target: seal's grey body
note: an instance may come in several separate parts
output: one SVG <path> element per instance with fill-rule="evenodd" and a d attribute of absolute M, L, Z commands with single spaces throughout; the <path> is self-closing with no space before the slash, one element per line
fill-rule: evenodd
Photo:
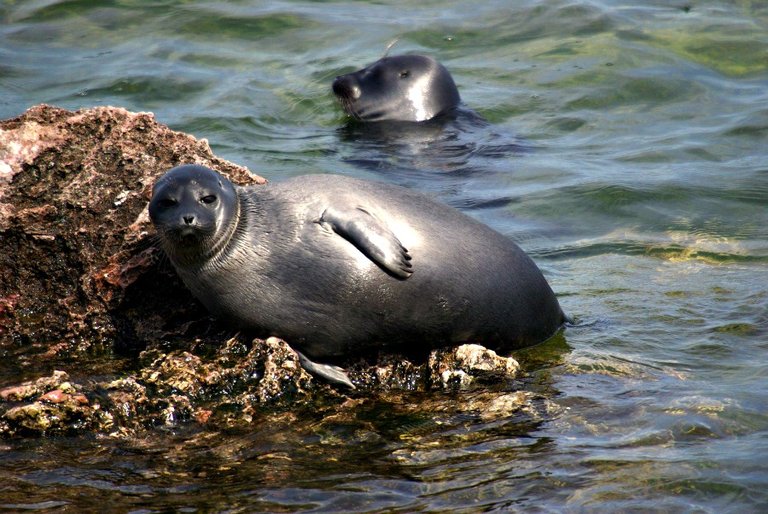
<path fill-rule="evenodd" d="M 300 353 L 304 367 L 334 381 L 351 384 L 340 369 L 319 364 L 383 350 L 422 350 L 475 341 L 495 349 L 508 350 L 538 343 L 554 334 L 565 318 L 550 287 L 532 260 L 512 241 L 458 211 L 405 188 L 333 175 L 309 175 L 266 186 L 237 187 L 215 172 L 197 165 L 175 167 L 156 183 L 149 211 L 169 258 L 186 285 L 209 310 L 248 329 L 282 337 Z"/>
<path fill-rule="evenodd" d="M 358 71 L 337 77 L 332 84 L 332 89 L 346 113 L 356 119 L 364 121 L 425 121 L 450 111 L 460 104 L 460 96 L 453 79 L 447 69 L 433 58 L 420 55 L 400 55 L 385 57 Z"/>

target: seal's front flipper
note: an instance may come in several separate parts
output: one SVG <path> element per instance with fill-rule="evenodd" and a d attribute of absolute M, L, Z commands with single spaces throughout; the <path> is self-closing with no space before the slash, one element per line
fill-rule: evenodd
<path fill-rule="evenodd" d="M 353 389 L 356 389 L 354 385 L 346 373 L 342 368 L 332 365 L 316 363 L 312 361 L 302 353 L 296 350 L 301 365 L 305 370 L 312 374 L 325 379 L 334 384 L 344 385 Z"/>
<path fill-rule="evenodd" d="M 391 230 L 382 222 L 376 218 L 363 208 L 359 207 L 353 210 L 338 211 L 331 208 L 325 210 L 317 222 L 329 225 L 333 231 L 351 243 L 361 252 L 385 271 L 396 278 L 404 280 L 410 277 L 413 272 L 411 260 L 411 256 Z"/>

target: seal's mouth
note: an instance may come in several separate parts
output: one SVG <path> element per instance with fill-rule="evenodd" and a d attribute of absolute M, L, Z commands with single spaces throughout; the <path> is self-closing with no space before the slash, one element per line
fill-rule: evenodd
<path fill-rule="evenodd" d="M 368 122 L 381 121 L 388 119 L 388 114 L 386 110 L 379 109 L 371 110 L 364 107 L 360 108 L 354 108 L 353 112 L 348 112 L 350 116 L 359 121 L 364 121 Z"/>
<path fill-rule="evenodd" d="M 186 227 L 176 227 L 158 232 L 160 242 L 166 253 L 176 265 L 186 266 L 195 265 L 205 260 L 206 256 L 209 252 L 209 249 L 212 245 L 211 236 L 198 228 Z"/>
<path fill-rule="evenodd" d="M 341 97 L 337 97 L 339 103 L 346 114 L 357 121 L 379 121 L 386 118 L 387 112 L 381 109 L 371 110 L 367 109 L 356 101 L 351 99 Z"/>
<path fill-rule="evenodd" d="M 184 245 L 190 247 L 195 246 L 199 246 L 203 238 L 197 234 L 193 233 L 184 233 L 180 234 L 179 241 Z"/>
<path fill-rule="evenodd" d="M 348 115 L 355 119 L 359 120 L 363 119 L 359 114 L 357 109 L 355 100 L 349 98 L 343 97 L 337 95 L 336 98 L 340 105 L 343 111 Z"/>
<path fill-rule="evenodd" d="M 182 248 L 186 250 L 193 250 L 205 246 L 206 242 L 209 238 L 209 235 L 199 227 L 185 226 L 179 226 L 166 229 L 162 231 L 162 238 L 172 242 L 175 248 Z"/>

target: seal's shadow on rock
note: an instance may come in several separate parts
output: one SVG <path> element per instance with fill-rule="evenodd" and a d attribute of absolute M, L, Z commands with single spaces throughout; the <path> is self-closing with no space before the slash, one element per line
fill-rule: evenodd
<path fill-rule="evenodd" d="M 152 257 L 153 265 L 125 289 L 122 309 L 110 312 L 110 319 L 115 328 L 114 352 L 117 356 L 135 359 L 145 350 L 160 341 L 159 345 L 167 350 L 178 346 L 183 348 L 192 338 L 200 343 L 225 340 L 232 335 L 233 330 L 224 323 L 215 319 L 181 282 L 171 264 L 156 246 L 147 250 L 155 253 Z M 131 322 L 134 319 L 141 319 L 142 323 Z"/>

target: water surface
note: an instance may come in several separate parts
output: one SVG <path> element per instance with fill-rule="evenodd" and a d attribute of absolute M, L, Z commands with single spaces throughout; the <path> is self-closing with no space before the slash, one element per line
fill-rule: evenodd
<path fill-rule="evenodd" d="M 351 420 L 333 423 L 300 416 L 277 425 L 255 422 L 249 432 L 217 433 L 180 425 L 134 441 L 86 438 L 5 441 L 0 459 L 0 507 L 7 510 L 100 510 L 106 501 L 118 511 L 384 511 L 584 511 L 744 512 L 768 509 L 768 118 L 768 5 L 757 1 L 649 2 L 559 0 L 414 2 L 101 1 L 3 1 L 0 8 L 0 118 L 12 117 L 40 101 L 72 109 L 106 104 L 155 113 L 159 122 L 209 140 L 216 153 L 275 181 L 306 173 L 332 172 L 399 183 L 428 192 L 512 237 L 537 260 L 567 312 L 582 323 L 556 340 L 519 354 L 529 376 L 522 385 L 536 396 L 537 415 L 522 413 L 506 419 L 405 409 L 435 399 L 405 394 L 402 405 L 365 401 Z M 396 37 L 395 52 L 423 52 L 437 57 L 453 72 L 465 104 L 489 121 L 489 126 L 460 132 L 452 154 L 433 151 L 430 136 L 418 136 L 383 148 L 348 135 L 345 118 L 329 93 L 332 77 L 375 61 Z"/>

